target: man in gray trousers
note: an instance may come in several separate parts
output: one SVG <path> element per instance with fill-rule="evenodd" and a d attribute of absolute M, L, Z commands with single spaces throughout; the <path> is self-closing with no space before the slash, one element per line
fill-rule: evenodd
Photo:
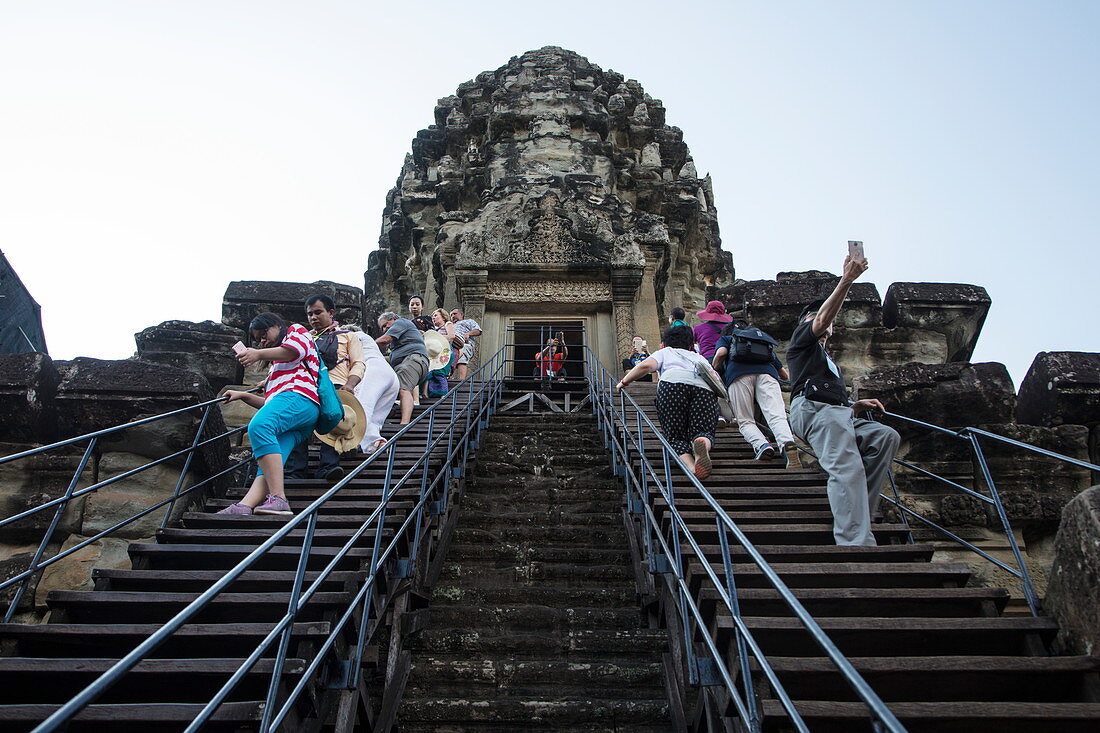
<path fill-rule="evenodd" d="M 852 284 L 869 267 L 866 259 L 849 259 L 845 259 L 841 280 L 826 300 L 811 304 L 803 311 L 786 353 L 791 376 L 792 393 L 790 423 L 794 434 L 810 445 L 828 476 L 828 496 L 834 520 L 833 533 L 837 545 L 873 546 L 877 544 L 871 530 L 871 516 L 875 511 L 886 475 L 900 442 L 899 433 L 887 426 L 855 416 L 864 412 L 885 410 L 880 401 L 872 399 L 850 403 L 841 371 L 826 352 L 825 345 L 833 330 L 833 323 Z"/>

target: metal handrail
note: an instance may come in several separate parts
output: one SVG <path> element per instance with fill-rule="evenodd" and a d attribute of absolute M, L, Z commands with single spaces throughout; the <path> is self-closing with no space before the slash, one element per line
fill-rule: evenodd
<path fill-rule="evenodd" d="M 895 413 L 885 411 L 882 415 L 967 442 L 979 468 L 990 497 L 906 461 L 895 458 L 893 462 L 959 490 L 991 507 L 994 511 L 1012 551 L 1016 564 L 1015 568 L 996 558 L 970 542 L 902 504 L 899 496 L 892 497 L 882 496 L 906 516 L 911 516 L 936 530 L 1014 576 L 1021 581 L 1025 599 L 1033 616 L 1040 616 L 1040 600 L 994 479 L 979 438 L 984 438 L 1029 451 L 1060 462 L 1100 472 L 1100 466 L 1004 436 L 974 427 L 951 429 Z M 893 485 L 892 471 L 890 477 Z"/>
<path fill-rule="evenodd" d="M 416 539 L 420 538 L 425 517 L 445 513 L 452 479 L 465 475 L 470 451 L 477 446 L 481 430 L 486 427 L 500 397 L 504 366 L 502 349 L 463 381 L 452 387 L 449 393 L 396 432 L 379 450 L 375 451 L 338 482 L 291 519 L 172 618 L 35 728 L 35 733 L 59 730 L 85 707 L 92 703 L 190 620 L 266 554 L 306 521 L 306 528 L 286 612 L 188 726 L 187 732 L 199 731 L 262 655 L 275 643 L 279 642 L 260 725 L 261 732 L 276 730 L 329 654 L 348 622 L 359 612 L 358 633 L 347 660 L 336 660 L 346 674 L 334 684 L 341 689 L 356 689 L 365 647 L 379 627 L 381 620 L 372 610 L 373 592 L 389 560 L 404 560 L 406 572 L 415 558 L 415 544 L 408 558 L 395 558 L 396 550 L 412 525 L 416 524 Z M 375 532 L 371 558 L 367 575 L 280 708 L 275 705 L 297 616 L 356 543 L 373 528 Z M 386 466 L 381 501 L 307 587 L 304 581 L 320 510 L 353 479 L 385 456 Z M 381 547 L 387 510 L 400 489 L 413 480 L 420 473 L 420 497 L 386 546 Z M 428 424 L 423 454 L 395 481 L 394 460 L 399 443 L 414 426 Z M 427 479 L 434 451 L 446 440 L 447 454 L 430 484 Z M 449 420 L 441 430 L 436 428 L 436 415 L 449 412 Z M 451 428 L 464 418 L 465 430 L 457 438 Z M 442 498 L 429 504 L 441 488 Z M 459 396 L 465 391 L 465 402 L 459 406 Z M 399 563 L 395 563 L 395 573 L 400 573 Z"/>
<path fill-rule="evenodd" d="M 630 395 L 621 390 L 616 401 L 612 386 L 619 380 L 606 368 L 591 349 L 585 346 L 593 410 L 611 451 L 612 469 L 626 481 L 628 510 L 644 518 L 643 544 L 651 572 L 671 576 L 677 600 L 690 683 L 724 687 L 750 730 L 759 731 L 762 723 L 759 702 L 753 688 L 748 661 L 751 652 L 775 692 L 792 725 L 799 731 L 810 731 L 741 615 L 736 592 L 736 579 L 730 554 L 730 534 L 742 548 L 866 707 L 878 730 L 902 733 L 906 730 L 791 591 L 740 528 L 686 466 L 651 419 Z M 708 629 L 687 583 L 681 549 L 681 535 L 691 548 L 732 619 L 738 648 L 740 691 Z M 678 468 L 713 511 L 719 538 L 725 580 L 720 579 L 676 507 L 675 489 L 672 485 L 672 466 Z M 667 541 L 652 507 L 649 485 L 651 481 L 669 509 L 671 540 Z M 646 427 L 654 435 L 661 450 L 664 480 L 645 453 Z M 693 625 L 703 640 L 708 656 L 696 657 L 692 651 Z M 636 426 L 631 426 L 627 416 L 627 406 L 635 410 Z M 633 460 L 639 461 L 639 475 L 629 469 Z M 653 552 L 655 542 L 663 552 Z"/>
<path fill-rule="evenodd" d="M 12 620 L 35 575 L 98 540 L 111 534 L 162 507 L 168 506 L 159 526 L 164 527 L 181 498 L 240 467 L 243 462 L 229 467 L 188 488 L 183 488 L 195 454 L 199 449 L 242 432 L 244 427 L 231 429 L 209 438 L 203 439 L 213 408 L 226 401 L 225 396 L 77 436 L 0 458 L 0 466 L 88 441 L 64 495 L 0 520 L 0 529 L 54 508 L 54 514 L 36 549 L 26 570 L 0 583 L 0 591 L 19 583 L 3 617 L 5 624 Z M 184 461 L 172 496 L 118 522 L 110 527 L 47 559 L 42 560 L 69 505 L 74 500 L 117 482 L 179 458 Z M 83 488 L 76 489 L 101 439 L 128 430 L 202 409 L 202 415 L 190 447 L 152 461 Z"/>

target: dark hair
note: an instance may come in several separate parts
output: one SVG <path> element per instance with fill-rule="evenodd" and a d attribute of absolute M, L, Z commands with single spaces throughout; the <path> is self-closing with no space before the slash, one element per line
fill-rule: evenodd
<path fill-rule="evenodd" d="M 671 310 L 670 315 L 673 320 L 686 320 L 686 313 L 682 307 L 675 307 Z"/>
<path fill-rule="evenodd" d="M 665 329 L 662 336 L 663 343 L 667 347 L 691 350 L 694 344 L 694 335 L 692 329 L 688 326 L 679 325 L 681 326 L 671 326 Z"/>
<path fill-rule="evenodd" d="M 326 295 L 320 293 L 316 293 L 306 298 L 304 305 L 307 309 L 316 302 L 320 302 L 326 311 L 335 311 L 335 305 L 333 299 Z"/>
<path fill-rule="evenodd" d="M 411 300 L 415 298 L 416 299 L 420 300 L 420 301 L 423 307 L 424 303 L 424 300 L 422 296 L 417 294 L 413 294 L 415 295 L 410 296 L 408 300 L 411 302 Z"/>
<path fill-rule="evenodd" d="M 265 312 L 256 316 L 249 325 L 249 332 L 258 331 L 264 333 L 272 327 L 278 327 L 280 330 L 278 341 L 281 343 L 285 337 L 287 330 L 287 324 L 279 315 L 269 312 Z"/>

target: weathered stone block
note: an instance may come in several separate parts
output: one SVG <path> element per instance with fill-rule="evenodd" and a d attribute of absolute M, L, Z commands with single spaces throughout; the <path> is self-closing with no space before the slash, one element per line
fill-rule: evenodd
<path fill-rule="evenodd" d="M 889 411 L 944 427 L 960 427 L 982 423 L 1012 423 L 1017 401 L 1010 377 L 1004 364 L 955 362 L 946 364 L 910 364 L 878 367 L 854 379 L 854 393 L 857 399 L 880 399 Z M 895 428 L 907 433 L 920 431 L 899 420 Z"/>
<path fill-rule="evenodd" d="M 318 292 L 333 298 L 336 308 L 336 320 L 344 324 L 361 324 L 363 319 L 363 292 L 360 288 L 328 281 L 309 283 L 263 281 L 234 281 L 229 284 L 223 298 L 222 323 L 237 329 L 246 330 L 254 317 L 263 311 L 276 313 L 289 323 L 301 323 L 305 326 L 304 299 Z"/>
<path fill-rule="evenodd" d="M 48 452 L 0 465 L 0 517 L 9 518 L 64 495 L 79 464 L 84 445 L 57 452 Z M 0 542 L 21 543 L 39 542 L 57 510 L 51 508 L 0 528 Z M 61 543 L 68 534 L 80 531 L 85 497 L 79 497 L 72 500 L 63 511 L 60 522 L 55 531 L 54 540 Z M 95 462 L 93 457 L 79 479 L 75 489 L 85 488 L 95 482 Z M 0 444 L 0 455 L 12 455 L 35 446 L 22 444 Z"/>
<path fill-rule="evenodd" d="M 1044 608 L 1058 620 L 1060 627 L 1058 641 L 1064 653 L 1095 655 L 1100 654 L 1100 486 L 1094 486 L 1076 497 L 1064 507 L 1055 542 L 1055 557 Z"/>
<path fill-rule="evenodd" d="M 838 328 L 828 342 L 829 353 L 842 368 L 846 380 L 850 385 L 859 377 L 882 365 L 901 365 L 910 363 L 937 364 L 944 363 L 947 358 L 947 344 L 945 335 L 934 332 L 901 327 L 890 329 L 879 326 L 867 328 Z"/>
<path fill-rule="evenodd" d="M 1040 352 L 1035 358 L 1020 386 L 1017 411 L 1018 422 L 1034 425 L 1051 426 L 1066 424 L 1094 426 L 1100 424 L 1100 353 L 1078 352 Z"/>
<path fill-rule="evenodd" d="M 948 352 L 947 361 L 966 361 L 970 358 L 991 303 L 987 291 L 980 286 L 950 283 L 893 283 L 888 290 L 883 305 L 884 324 L 889 327 L 906 327 L 942 333 L 947 338 Z"/>
<path fill-rule="evenodd" d="M 92 571 L 97 568 L 110 569 L 131 569 L 131 563 L 127 550 L 129 542 L 125 540 L 105 537 L 90 544 L 48 567 L 44 570 L 35 590 L 34 597 L 36 607 L 41 610 L 46 610 L 46 595 L 53 590 L 91 590 L 94 584 Z M 72 548 L 89 537 L 72 535 L 62 546 L 58 554 Z"/>
<path fill-rule="evenodd" d="M 135 335 L 138 359 L 187 370 L 203 375 L 215 391 L 222 389 L 225 385 L 239 382 L 242 369 L 232 350 L 232 345 L 238 341 L 248 344 L 248 336 L 244 330 L 211 321 L 196 323 L 184 321 L 166 321 L 156 326 L 150 327 Z"/>
<path fill-rule="evenodd" d="M 82 532 L 89 536 L 105 530 L 155 504 L 172 496 L 180 476 L 179 470 L 165 464 L 159 464 L 89 494 L 84 509 Z M 146 456 L 124 453 L 107 453 L 99 461 L 99 477 L 101 481 L 137 468 L 148 463 Z M 154 535 L 168 507 L 158 509 L 112 533 L 112 538 L 135 539 Z M 182 484 L 184 490 L 193 484 L 192 476 L 187 476 Z M 176 508 L 180 512 L 188 499 L 184 498 Z"/>
<path fill-rule="evenodd" d="M 11 545 L 7 544 L 0 544 L 0 582 L 5 582 L 24 572 L 28 569 L 37 549 L 37 543 L 28 545 L 24 544 Z M 0 603 L 5 611 L 13 599 L 20 584 L 16 583 L 0 592 Z M 29 609 L 32 605 L 37 577 L 32 577 L 29 592 L 25 593 L 19 606 L 20 609 Z"/>
<path fill-rule="evenodd" d="M 777 281 L 751 281 L 743 286 L 743 303 L 729 303 L 726 308 L 736 311 L 743 311 L 748 320 L 777 339 L 787 340 L 792 335 L 801 312 L 810 302 L 827 297 L 840 279 L 828 273 L 815 273 L 780 273 L 784 279 Z M 835 323 L 838 327 L 852 329 L 882 326 L 881 300 L 875 286 L 870 283 L 854 283 Z M 735 296 L 737 288 L 729 293 Z"/>
<path fill-rule="evenodd" d="M 54 397 L 60 378 L 53 362 L 48 355 L 36 353 L 13 355 L 0 355 L 0 415 L 5 416 L 0 422 L 0 440 L 8 441 L 48 443 L 56 439 L 56 413 L 54 407 Z"/>

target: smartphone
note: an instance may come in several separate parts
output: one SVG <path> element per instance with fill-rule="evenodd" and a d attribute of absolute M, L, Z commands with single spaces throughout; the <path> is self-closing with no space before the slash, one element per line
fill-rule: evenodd
<path fill-rule="evenodd" d="M 241 355 L 246 349 L 245 345 L 240 341 L 238 340 L 231 348 L 236 355 Z"/>
<path fill-rule="evenodd" d="M 863 241 L 858 241 L 848 240 L 848 247 L 849 257 L 854 260 L 861 259 L 865 259 Z"/>

